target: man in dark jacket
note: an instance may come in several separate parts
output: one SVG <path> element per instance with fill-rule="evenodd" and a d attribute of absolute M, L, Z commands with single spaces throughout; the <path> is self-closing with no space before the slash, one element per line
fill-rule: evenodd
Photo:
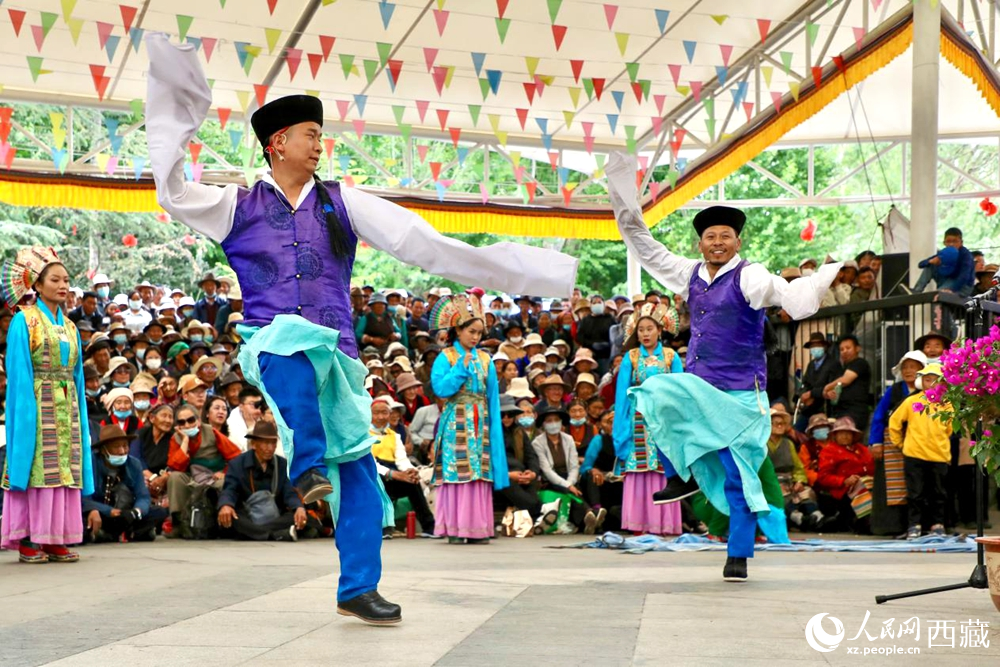
<path fill-rule="evenodd" d="M 504 394 L 500 398 L 500 407 L 510 484 L 507 488 L 494 492 L 494 505 L 499 508 L 512 506 L 520 510 L 527 510 L 538 526 L 542 526 L 542 516 L 557 508 L 547 508 L 545 513 L 538 494 L 540 487 L 540 468 L 538 458 L 528 438 L 518 432 L 523 430 L 517 418 L 523 415 L 522 409 L 516 405 L 515 397 Z M 548 517 L 549 526 L 555 518 L 554 514 Z"/>
<path fill-rule="evenodd" d="M 86 529 L 84 537 L 85 542 L 117 542 L 123 537 L 128 541 L 154 541 L 157 529 L 167 516 L 166 508 L 151 507 L 149 493 L 142 471 L 142 465 L 137 459 L 129 455 L 129 438 L 119 426 L 112 424 L 101 428 L 93 457 L 94 495 L 82 498 L 82 507 Z"/>
<path fill-rule="evenodd" d="M 204 293 L 203 297 L 195 303 L 194 310 L 192 314 L 193 319 L 212 325 L 216 322 L 217 316 L 221 307 L 225 302 L 218 293 L 221 282 L 210 272 L 205 274 L 199 284 Z"/>
<path fill-rule="evenodd" d="M 590 314 L 583 317 L 579 323 L 577 330 L 577 341 L 580 346 L 591 350 L 601 373 L 606 372 L 609 362 L 611 346 L 610 330 L 616 323 L 614 317 L 605 311 L 605 305 L 602 297 L 596 295 L 591 297 Z"/>
<path fill-rule="evenodd" d="M 80 305 L 70 311 L 68 314 L 70 320 L 77 324 L 84 320 L 90 322 L 93 331 L 101 331 L 103 318 L 99 311 L 98 296 L 94 291 L 88 291 L 83 293 L 81 300 Z"/>
<path fill-rule="evenodd" d="M 811 333 L 808 341 L 805 346 L 810 356 L 803 374 L 802 385 L 802 392 L 799 397 L 800 405 L 798 409 L 798 417 L 794 427 L 797 431 L 804 432 L 811 416 L 826 412 L 826 400 L 822 394 L 823 388 L 841 374 L 840 362 L 837 355 L 830 352 L 831 343 L 827 339 L 824 333 L 816 331 Z"/>
<path fill-rule="evenodd" d="M 275 455 L 278 439 L 276 427 L 272 423 L 261 420 L 256 423 L 252 431 L 247 434 L 248 451 L 229 462 L 219 500 L 218 524 L 224 529 L 233 530 L 239 538 L 256 540 L 297 541 L 299 531 L 307 526 L 307 514 L 297 492 L 290 482 L 287 473 L 287 460 Z M 273 504 L 263 494 L 254 496 L 262 492 L 270 493 Z M 249 507 L 247 500 L 255 496 Z"/>

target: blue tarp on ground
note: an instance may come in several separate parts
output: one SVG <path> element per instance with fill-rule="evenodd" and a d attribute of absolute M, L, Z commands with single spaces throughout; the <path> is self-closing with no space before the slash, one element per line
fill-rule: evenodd
<path fill-rule="evenodd" d="M 966 553 L 976 551 L 976 543 L 972 537 L 962 535 L 942 537 L 927 536 L 912 540 L 828 540 L 820 539 L 794 540 L 788 544 L 757 543 L 755 551 L 790 552 L 854 552 L 877 553 Z M 640 554 L 652 551 L 682 552 L 691 551 L 722 551 L 726 549 L 726 544 L 703 537 L 688 534 L 673 538 L 650 535 L 627 537 L 609 532 L 593 541 L 554 548 L 599 548 L 614 549 L 633 554 Z"/>

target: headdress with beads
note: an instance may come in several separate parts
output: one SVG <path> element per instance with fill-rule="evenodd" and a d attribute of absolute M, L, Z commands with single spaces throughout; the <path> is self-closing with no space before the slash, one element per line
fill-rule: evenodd
<path fill-rule="evenodd" d="M 645 303 L 629 317 L 625 325 L 625 336 L 626 340 L 632 337 L 636 330 L 639 320 L 646 318 L 651 319 L 665 330 L 672 334 L 676 334 L 678 330 L 678 318 L 675 310 L 662 304 Z"/>
<path fill-rule="evenodd" d="M 459 294 L 441 298 L 435 304 L 429 316 L 431 330 L 446 329 L 461 326 L 473 320 L 478 319 L 485 322 L 485 317 L 480 300 L 473 295 Z"/>
<path fill-rule="evenodd" d="M 62 263 L 52 247 L 36 246 L 21 249 L 14 260 L 4 262 L 0 270 L 0 295 L 12 310 L 16 305 L 32 287 L 47 266 L 54 263 Z"/>

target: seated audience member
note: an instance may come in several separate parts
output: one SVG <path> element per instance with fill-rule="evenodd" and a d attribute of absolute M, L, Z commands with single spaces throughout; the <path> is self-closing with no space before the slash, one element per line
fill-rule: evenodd
<path fill-rule="evenodd" d="M 165 404 L 176 408 L 180 404 L 181 400 L 178 391 L 178 383 L 176 379 L 168 375 L 164 375 L 159 381 L 157 387 L 158 404 L 162 405 Z"/>
<path fill-rule="evenodd" d="M 551 407 L 560 410 L 565 408 L 564 402 L 566 394 L 570 386 L 557 375 L 552 375 L 547 377 L 543 377 L 537 385 L 537 389 L 543 398 L 536 405 L 536 410 L 541 411 Z"/>
<path fill-rule="evenodd" d="M 139 460 L 129 455 L 129 437 L 117 424 L 102 427 L 93 455 L 94 494 L 82 499 L 82 507 L 86 529 L 85 541 L 103 542 L 132 541 L 153 541 L 158 527 L 167 516 L 166 509 L 151 506 L 150 497 Z"/>
<path fill-rule="evenodd" d="M 939 362 L 940 358 L 945 351 L 951 347 L 953 340 L 942 332 L 933 330 L 919 338 L 914 343 L 914 349 L 923 353 L 926 359 L 926 364 Z"/>
<path fill-rule="evenodd" d="M 372 445 L 372 453 L 375 458 L 377 472 L 382 479 L 389 498 L 394 501 L 406 496 L 420 523 L 422 532 L 431 535 L 434 531 L 434 516 L 429 507 L 421 482 L 418 470 L 410 462 L 407 456 L 403 439 L 389 425 L 391 409 L 390 405 L 391 399 L 387 397 L 381 397 L 374 400 L 371 405 L 371 423 L 370 434 L 379 440 Z M 386 528 L 387 533 L 391 535 L 391 528 Z"/>
<path fill-rule="evenodd" d="M 924 526 L 929 526 L 929 534 L 944 536 L 945 504 L 945 480 L 951 458 L 950 440 L 953 430 L 952 420 L 935 418 L 936 413 L 952 411 L 950 403 L 932 400 L 928 393 L 942 378 L 941 364 L 933 363 L 926 366 L 917 373 L 917 392 L 906 397 L 889 419 L 889 440 L 902 448 L 907 493 L 908 523 L 907 538 L 914 539 L 920 537 Z"/>
<path fill-rule="evenodd" d="M 771 434 L 768 440 L 768 454 L 781 486 L 785 511 L 789 521 L 794 526 L 803 530 L 818 530 L 822 525 L 824 517 L 819 509 L 815 493 L 809 486 L 805 468 L 796 451 L 795 445 L 787 434 L 791 424 L 791 416 L 784 409 L 771 408 Z"/>
<path fill-rule="evenodd" d="M 584 402 L 580 400 L 574 400 L 568 405 L 569 425 L 567 431 L 574 441 L 577 451 L 579 460 L 582 462 L 590 442 L 597 433 L 599 429 L 589 421 L 586 406 Z"/>
<path fill-rule="evenodd" d="M 413 373 L 401 373 L 396 379 L 396 390 L 398 399 L 404 408 L 402 416 L 404 425 L 409 426 L 413 420 L 417 411 L 421 408 L 430 405 L 431 401 L 422 394 L 422 384 Z"/>
<path fill-rule="evenodd" d="M 127 435 L 132 437 L 143 424 L 135 414 L 134 409 L 133 394 L 129 388 L 115 388 L 104 394 L 103 401 L 109 416 L 101 422 L 101 426 L 112 425 L 119 425 Z"/>
<path fill-rule="evenodd" d="M 204 406 L 207 399 L 207 386 L 201 379 L 194 375 L 186 375 L 178 381 L 179 394 L 183 402 L 192 405 L 200 412 Z"/>
<path fill-rule="evenodd" d="M 230 371 L 221 379 L 219 384 L 220 392 L 226 399 L 230 410 L 235 410 L 240 404 L 240 396 L 245 384 L 235 372 Z"/>
<path fill-rule="evenodd" d="M 405 409 L 404 405 L 395 399 L 391 399 L 388 404 L 390 409 L 389 420 L 388 424 L 390 428 L 396 432 L 400 440 L 406 445 L 408 441 L 407 439 L 408 433 L 407 428 L 403 421 L 403 414 Z"/>
<path fill-rule="evenodd" d="M 586 410 L 589 423 L 593 425 L 599 429 L 601 419 L 605 411 L 605 404 L 603 400 L 600 396 L 594 396 L 586 401 Z"/>
<path fill-rule="evenodd" d="M 830 510 L 824 512 L 833 518 L 839 512 L 841 524 L 859 533 L 867 533 L 871 508 L 871 498 L 869 490 L 874 472 L 874 462 L 868 448 L 861 444 L 861 434 L 850 417 L 842 417 L 836 420 L 830 432 L 833 441 L 821 450 L 817 480 L 817 490 L 825 494 L 832 500 Z"/>
<path fill-rule="evenodd" d="M 597 394 L 597 383 L 594 376 L 589 373 L 582 373 L 577 376 L 572 399 L 582 401 L 585 403 Z"/>
<path fill-rule="evenodd" d="M 261 392 L 255 387 L 247 385 L 240 391 L 238 406 L 230 412 L 227 418 L 228 437 L 242 452 L 247 450 L 246 434 L 251 431 L 260 418 L 263 399 Z"/>
<path fill-rule="evenodd" d="M 198 410 L 192 405 L 184 404 L 175 411 L 175 432 L 171 440 L 168 462 L 171 471 L 167 483 L 172 526 L 176 529 L 193 491 L 197 488 L 219 490 L 223 488 L 226 465 L 242 453 L 226 436 L 201 421 Z"/>
<path fill-rule="evenodd" d="M 543 506 L 538 496 L 540 470 L 537 456 L 530 442 L 524 438 L 522 427 L 517 424 L 517 419 L 523 411 L 517 406 L 513 397 L 501 394 L 500 401 L 501 420 L 504 431 L 504 438 L 510 486 L 494 493 L 494 508 L 499 509 L 511 506 L 519 510 L 527 510 L 535 524 L 537 534 L 556 521 L 557 506 L 543 510 Z"/>
<path fill-rule="evenodd" d="M 297 492 L 289 480 L 287 472 L 287 460 L 275 455 L 278 439 L 276 428 L 271 424 L 259 421 L 247 435 L 249 450 L 230 461 L 226 471 L 223 487 L 219 495 L 217 520 L 220 527 L 233 532 L 237 538 L 264 541 L 297 541 L 300 531 L 306 528 L 308 517 Z"/>
<path fill-rule="evenodd" d="M 227 422 L 229 414 L 228 407 L 228 402 L 225 397 L 216 395 L 207 398 L 204 406 L 202 410 L 202 421 L 210 426 L 210 427 L 228 437 L 228 427 Z"/>
<path fill-rule="evenodd" d="M 944 232 L 944 246 L 931 257 L 920 261 L 918 265 L 922 271 L 913 289 L 914 293 L 922 293 L 933 278 L 938 290 L 953 292 L 961 296 L 970 296 L 975 284 L 975 261 L 970 252 L 963 244 L 963 233 L 959 228 L 951 227 Z"/>
<path fill-rule="evenodd" d="M 819 456 L 822 449 L 828 444 L 830 436 L 830 429 L 834 422 L 823 413 L 818 413 L 810 417 L 805 433 L 806 437 L 805 441 L 799 446 L 798 451 L 799 458 L 806 472 L 808 485 L 815 487 L 818 474 Z"/>
<path fill-rule="evenodd" d="M 161 507 L 167 504 L 166 490 L 169 471 L 167 463 L 171 438 L 173 433 L 174 408 L 169 405 L 158 405 L 150 410 L 147 422 L 137 433 L 130 446 L 130 456 L 139 461 L 151 498 L 151 504 L 155 507 Z"/>
<path fill-rule="evenodd" d="M 577 380 L 580 375 L 585 373 L 592 375 L 598 371 L 598 362 L 594 359 L 592 351 L 585 347 L 581 347 L 577 352 L 569 366 L 562 374 L 563 379 L 569 387 L 575 386 Z"/>
<path fill-rule="evenodd" d="M 423 464 L 430 464 L 429 451 L 430 447 L 433 442 L 437 424 L 441 411 L 447 400 L 438 397 L 429 405 L 420 408 L 416 411 L 408 432 L 414 451 L 410 454 Z"/>
<path fill-rule="evenodd" d="M 558 407 L 550 407 L 539 412 L 536 421 L 536 426 L 544 431 L 531 442 L 538 458 L 543 488 L 567 496 L 566 502 L 570 502 L 569 521 L 586 534 L 593 534 L 603 521 L 606 515 L 606 510 L 599 510 L 600 518 L 583 499 L 583 494 L 578 485 L 580 477 L 580 465 L 574 440 L 564 430 L 569 424 L 569 416 L 565 409 Z"/>
<path fill-rule="evenodd" d="M 920 350 L 913 350 L 906 353 L 892 371 L 897 380 L 882 396 L 873 413 L 869 437 L 869 446 L 876 465 L 872 492 L 873 506 L 871 526 L 873 534 L 896 536 L 908 530 L 904 460 L 901 448 L 890 440 L 889 419 L 906 397 L 915 391 L 917 373 L 926 366 L 926 356 Z"/>
<path fill-rule="evenodd" d="M 587 501 L 598 513 L 602 508 L 607 511 L 609 519 L 604 526 L 606 530 L 619 530 L 621 520 L 621 508 L 623 501 L 624 479 L 617 471 L 618 463 L 614 447 L 613 434 L 614 411 L 604 411 L 599 420 L 599 432 L 590 440 L 580 471 L 584 494 Z"/>

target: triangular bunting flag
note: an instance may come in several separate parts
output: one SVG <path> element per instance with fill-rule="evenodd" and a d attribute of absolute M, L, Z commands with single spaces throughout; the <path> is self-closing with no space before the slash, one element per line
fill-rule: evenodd
<path fill-rule="evenodd" d="M 326 35 L 320 35 L 319 40 L 324 62 L 328 61 L 329 56 L 335 43 L 336 39 L 335 37 Z"/>
<path fill-rule="evenodd" d="M 553 23 L 555 22 L 560 8 L 563 0 L 547 0 L 547 4 L 550 17 L 550 22 Z"/>
<path fill-rule="evenodd" d="M 624 57 L 626 52 L 630 36 L 629 33 L 620 32 L 616 32 L 615 35 L 617 45 L 619 50 L 622 57 Z"/>
<path fill-rule="evenodd" d="M 449 128 L 449 133 L 451 137 L 453 145 L 456 149 L 458 147 L 458 143 L 460 139 L 461 133 L 461 128 Z"/>
<path fill-rule="evenodd" d="M 202 43 L 204 54 L 205 54 L 206 62 L 210 62 L 215 47 L 217 43 L 217 38 L 202 37 Z"/>
<path fill-rule="evenodd" d="M 579 98 L 581 90 L 579 87 L 568 87 L 567 90 L 574 108 L 575 110 L 579 105 Z"/>
<path fill-rule="evenodd" d="M 773 91 L 769 94 L 771 94 L 772 101 L 776 111 L 780 113 L 782 104 L 782 100 L 783 96 L 780 92 Z"/>
<path fill-rule="evenodd" d="M 231 109 L 221 107 L 217 109 L 217 114 L 219 121 L 221 130 L 225 132 L 226 125 L 228 121 L 231 114 Z"/>
<path fill-rule="evenodd" d="M 666 29 L 666 25 L 669 17 L 670 11 L 661 9 L 656 9 L 654 10 L 659 29 L 661 35 L 665 33 Z"/>
<path fill-rule="evenodd" d="M 733 49 L 732 45 L 723 44 L 719 46 L 721 55 L 722 56 L 723 64 L 728 67 Z"/>
<path fill-rule="evenodd" d="M 819 24 L 806 21 L 806 30 L 810 45 L 814 45 L 816 41 L 820 28 Z"/>
<path fill-rule="evenodd" d="M 266 102 L 266 97 L 268 90 L 269 86 L 262 84 L 254 84 L 254 90 L 256 99 L 258 106 L 263 106 Z"/>
<path fill-rule="evenodd" d="M 603 6 L 608 29 L 612 31 L 618 9 L 618 5 L 614 4 L 604 4 Z"/>
<path fill-rule="evenodd" d="M 473 122 L 474 127 L 477 127 L 479 119 L 481 109 L 481 105 L 473 105 L 468 105 L 468 110 L 471 118 Z"/>
<path fill-rule="evenodd" d="M 435 61 L 439 51 L 438 49 L 434 48 L 425 47 L 423 50 L 425 60 L 425 64 L 428 72 L 431 72 Z"/>
<path fill-rule="evenodd" d="M 437 109 L 436 114 L 438 118 L 441 131 L 444 131 L 447 121 L 449 114 L 449 110 L 443 109 Z"/>
<path fill-rule="evenodd" d="M 566 35 L 567 27 L 562 25 L 553 24 L 551 27 L 553 37 L 556 50 L 559 51 Z"/>
<path fill-rule="evenodd" d="M 448 20 L 450 12 L 443 10 L 439 10 L 432 10 L 436 24 L 439 36 L 443 36 Z"/>
<path fill-rule="evenodd" d="M 697 45 L 696 41 L 688 40 L 683 40 L 683 46 L 688 59 L 690 65 L 693 61 Z"/>
<path fill-rule="evenodd" d="M 861 27 L 852 28 L 855 40 L 856 49 L 859 51 L 862 49 L 864 40 L 866 33 L 865 28 Z"/>
<path fill-rule="evenodd" d="M 472 52 L 471 55 L 476 72 L 477 77 L 481 75 L 482 68 L 484 63 L 485 57 L 486 54 L 481 52 Z"/>
<path fill-rule="evenodd" d="M 527 118 L 528 109 L 515 109 L 516 113 L 520 123 L 521 129 L 524 130 Z"/>
<path fill-rule="evenodd" d="M 773 75 L 774 68 L 769 66 L 761 66 L 760 69 L 764 79 L 765 87 L 770 88 Z"/>
<path fill-rule="evenodd" d="M 138 11 L 136 7 L 124 5 L 119 5 L 120 13 L 122 20 L 124 30 L 126 33 L 130 31 Z M 63 18 L 68 20 L 68 15 Z"/>
<path fill-rule="evenodd" d="M 387 30 L 396 6 L 394 3 L 391 3 L 386 0 L 380 0 L 379 5 L 379 12 L 385 29 Z"/>
<path fill-rule="evenodd" d="M 193 21 L 193 17 L 185 15 L 177 15 L 176 18 L 179 34 L 179 40 L 184 41 Z"/>
<path fill-rule="evenodd" d="M 713 20 L 720 26 L 724 24 L 729 17 L 728 15 L 723 14 L 721 15 L 710 15 Z"/>
<path fill-rule="evenodd" d="M 509 28 L 511 20 L 509 19 L 496 18 L 495 20 L 497 31 L 501 44 L 503 44 L 506 38 L 507 32 Z"/>
<path fill-rule="evenodd" d="M 756 21 L 761 42 L 765 42 L 767 38 L 769 31 L 771 23 L 769 19 L 758 18 Z"/>

